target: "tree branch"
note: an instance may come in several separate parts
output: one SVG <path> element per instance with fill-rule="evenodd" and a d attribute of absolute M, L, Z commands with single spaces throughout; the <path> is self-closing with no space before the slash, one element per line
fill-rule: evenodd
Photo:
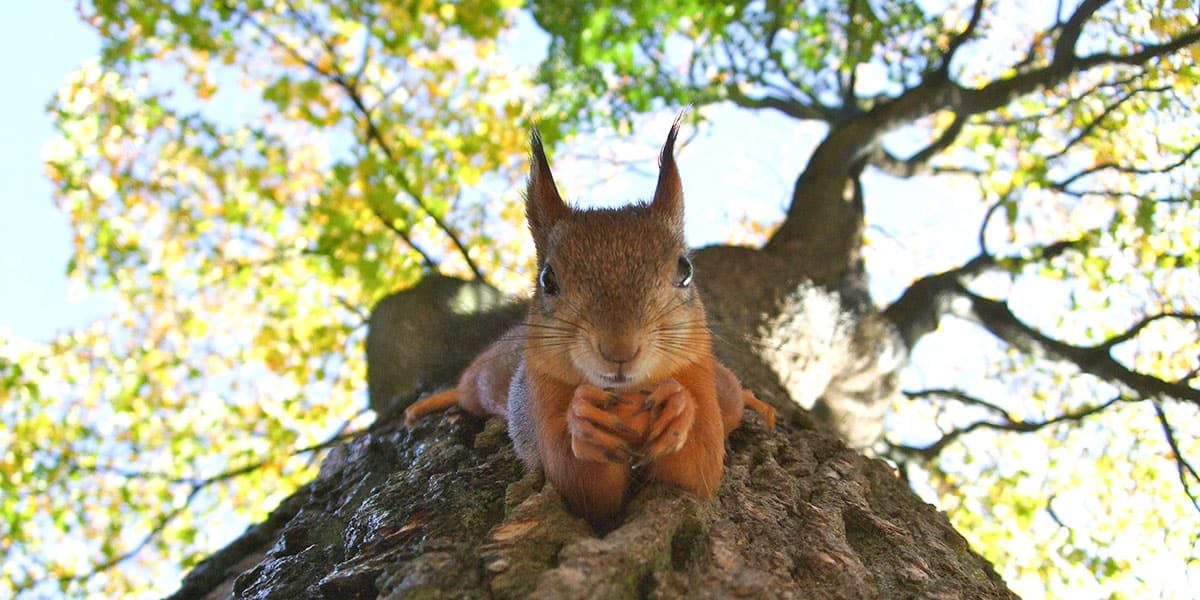
<path fill-rule="evenodd" d="M 1040 421 L 1028 421 L 1012 418 L 1006 411 L 991 403 L 978 399 L 958 390 L 942 390 L 938 389 L 904 393 L 911 398 L 939 396 L 966 403 L 984 406 L 1002 415 L 1002 421 L 976 421 L 962 427 L 946 432 L 937 440 L 927 446 L 917 446 L 889 443 L 891 449 L 901 454 L 915 456 L 927 461 L 934 459 L 941 451 L 961 437 L 979 429 L 989 429 L 1003 431 L 1025 433 L 1036 431 L 1049 426 L 1065 422 L 1078 422 L 1090 416 L 1102 412 L 1118 402 L 1129 401 L 1120 395 L 1096 405 L 1080 407 Z"/>
<path fill-rule="evenodd" d="M 895 326 L 908 347 L 912 348 L 921 337 L 936 330 L 942 316 L 952 312 L 949 304 L 955 300 L 954 292 L 960 285 L 960 281 L 975 275 L 997 268 L 999 263 L 988 254 L 980 254 L 958 268 L 925 277 L 912 283 L 902 295 L 882 312 Z"/>
<path fill-rule="evenodd" d="M 971 16 L 967 26 L 964 30 L 952 38 L 948 44 L 943 56 L 942 61 L 937 70 L 941 72 L 945 78 L 949 78 L 949 70 L 951 62 L 958 51 L 965 43 L 971 39 L 981 20 L 985 4 L 985 0 L 976 0 L 973 7 Z"/>
<path fill-rule="evenodd" d="M 1059 37 L 1055 45 L 1055 61 L 1058 61 L 1060 57 L 1075 56 L 1075 47 L 1086 23 L 1099 9 L 1108 4 L 1110 0 L 1083 0 L 1066 22 L 1061 25 Z"/>
<path fill-rule="evenodd" d="M 790 117 L 800 120 L 827 120 L 830 116 L 821 110 L 810 105 L 804 104 L 790 98 L 785 98 L 769 95 L 754 97 L 743 92 L 735 82 L 726 87 L 727 93 L 730 100 L 741 107 L 755 110 L 766 109 L 774 109 Z"/>
<path fill-rule="evenodd" d="M 1067 195 L 1078 198 L 1083 198 L 1087 196 L 1097 196 L 1113 198 L 1131 198 L 1143 202 L 1150 202 L 1166 204 L 1179 204 L 1193 202 L 1192 198 L 1186 195 L 1157 197 L 1146 194 L 1138 194 L 1133 192 L 1098 189 L 1069 190 L 1054 183 L 1050 183 L 1045 187 Z"/>
<path fill-rule="evenodd" d="M 853 114 L 857 109 L 855 97 L 855 89 L 857 82 L 856 72 L 858 61 L 854 51 L 860 32 L 856 24 L 855 19 L 860 9 L 860 0 L 850 0 L 846 10 L 846 20 L 843 55 L 848 59 L 840 66 L 836 75 L 841 103 L 840 112 L 844 114 Z M 844 75 L 839 71 L 849 71 Z"/>
<path fill-rule="evenodd" d="M 1101 53 L 1080 58 L 1073 51 L 1085 21 L 1109 0 L 1087 0 L 1080 5 L 1072 16 L 1063 26 L 1053 59 L 1049 65 L 992 82 L 980 88 L 964 89 L 941 72 L 931 73 L 917 86 L 893 100 L 878 106 L 857 120 L 863 123 L 847 123 L 843 137 L 832 131 L 824 144 L 847 164 L 876 144 L 880 137 L 896 127 L 941 110 L 953 110 L 960 118 L 1000 108 L 1016 97 L 1062 83 L 1074 75 L 1095 67 L 1110 64 L 1139 65 L 1189 46 L 1200 40 L 1200 29 L 1190 31 L 1166 43 L 1143 46 L 1141 50 L 1125 55 Z"/>
<path fill-rule="evenodd" d="M 135 556 L 151 542 L 162 534 L 168 525 L 187 509 L 196 495 L 209 486 L 247 474 L 260 469 L 272 459 L 265 459 L 201 479 L 171 476 L 161 473 L 132 471 L 116 467 L 103 467 L 96 465 L 78 465 L 79 470 L 97 473 L 109 473 L 132 479 L 159 479 L 171 484 L 181 484 L 190 488 L 183 502 L 154 521 L 148 532 L 135 544 L 127 550 L 104 561 L 93 564 L 89 573 L 67 573 L 55 578 L 62 583 L 68 584 L 87 580 Z M 294 456 L 316 452 L 335 446 L 362 435 L 363 431 L 345 432 L 348 421 L 334 435 L 322 442 L 303 448 L 293 450 L 287 456 Z"/>
<path fill-rule="evenodd" d="M 870 156 L 870 164 L 895 177 L 908 178 L 933 172 L 930 163 L 934 157 L 942 152 L 952 144 L 964 128 L 965 119 L 957 114 L 953 121 L 939 137 L 924 148 L 906 159 L 898 158 L 889 152 L 880 145 Z"/>
<path fill-rule="evenodd" d="M 1180 312 L 1167 312 L 1146 316 L 1125 331 L 1104 341 L 1095 348 L 1099 349 L 1110 350 L 1114 347 L 1130 340 L 1137 336 L 1145 327 L 1161 319 L 1176 319 L 1200 323 L 1200 315 L 1196 314 Z"/>
<path fill-rule="evenodd" d="M 980 255 L 962 267 L 918 280 L 894 303 L 883 312 L 897 328 L 910 347 L 922 336 L 934 330 L 943 315 L 952 314 L 977 323 L 1008 344 L 1031 355 L 1071 363 L 1084 372 L 1124 387 L 1130 395 L 1159 399 L 1169 398 L 1200 405 L 1200 390 L 1190 387 L 1184 382 L 1170 382 L 1132 370 L 1113 358 L 1110 353 L 1113 346 L 1132 337 L 1150 322 L 1162 318 L 1174 317 L 1176 313 L 1152 316 L 1137 324 L 1128 331 L 1095 346 L 1075 346 L 1050 337 L 1024 323 L 1013 314 L 1006 303 L 976 295 L 966 288 L 963 280 L 969 276 L 999 266 L 994 258 Z M 1181 318 L 1196 321 L 1196 315 L 1185 314 Z"/>
<path fill-rule="evenodd" d="M 1189 46 L 1200 41 L 1200 29 L 1192 30 L 1166 43 L 1143 46 L 1139 51 L 1128 54 L 1099 53 L 1080 58 L 1072 53 L 1060 53 L 1068 40 L 1072 49 L 1077 40 L 1078 32 L 1068 36 L 1071 25 L 1068 21 L 1051 63 L 1045 67 L 1024 72 L 1007 79 L 996 81 L 977 89 L 967 89 L 961 88 L 947 93 L 949 106 L 955 110 L 975 114 L 999 108 L 1019 96 L 1056 85 L 1065 81 L 1071 76 L 1099 66 L 1112 65 L 1138 66 Z"/>
<path fill-rule="evenodd" d="M 1090 86 L 1084 91 L 1066 96 L 1055 105 L 1042 112 L 1011 118 L 993 118 L 977 123 L 984 126 L 997 127 L 1006 127 L 1026 123 L 1032 123 L 1060 115 L 1065 111 L 1077 105 L 1086 98 L 1103 90 L 1119 90 L 1131 85 L 1144 77 L 1145 73 L 1140 72 L 1130 76 L 1109 81 L 1100 81 Z"/>
<path fill-rule="evenodd" d="M 367 106 L 356 86 L 337 67 L 336 54 L 331 54 L 332 72 L 327 71 L 308 58 L 303 56 L 296 48 L 284 41 L 251 15 L 234 6 L 230 6 L 231 10 L 243 15 L 253 28 L 269 38 L 272 42 L 306 66 L 312 73 L 326 79 L 343 90 L 361 117 L 366 130 L 368 141 L 372 142 L 381 150 L 391 166 L 395 167 L 398 158 L 376 125 L 371 111 Z M 451 241 L 476 279 L 485 280 L 484 275 L 472 258 L 455 230 L 439 216 L 431 210 L 422 196 L 402 170 L 393 167 L 393 172 L 404 191 L 421 210 L 432 219 L 434 223 Z M 408 245 L 420 254 L 427 266 L 435 270 L 438 264 L 416 245 L 406 231 L 399 229 L 382 214 L 378 207 L 371 206 L 372 211 L 395 233 Z M 322 39 L 325 48 L 332 53 L 332 48 Z M 318 32 L 308 31 L 320 39 Z M 304 27 L 304 19 L 297 18 Z"/>
<path fill-rule="evenodd" d="M 940 397 L 984 408 L 999 415 L 1006 422 L 1011 423 L 1018 422 L 1007 410 L 998 405 L 970 395 L 961 390 L 948 388 L 932 388 L 913 392 L 907 391 L 903 392 L 905 396 L 911 399 L 916 399 L 934 397 Z"/>
<path fill-rule="evenodd" d="M 1200 499 L 1192 488 L 1192 484 L 1188 481 L 1200 483 L 1200 475 L 1195 468 L 1185 457 L 1179 446 L 1175 433 L 1162 406 L 1160 401 L 1152 401 L 1156 416 L 1163 431 L 1164 437 L 1174 456 L 1177 468 L 1178 477 L 1185 493 L 1191 501 L 1194 508 L 1200 513 Z"/>
<path fill-rule="evenodd" d="M 1132 175 L 1147 175 L 1164 173 L 1172 171 L 1185 165 L 1200 152 L 1200 144 L 1196 144 L 1172 163 L 1160 168 L 1148 167 L 1135 167 L 1116 163 L 1111 161 L 1107 161 L 1079 171 L 1062 179 L 1048 183 L 1048 187 L 1063 191 L 1078 180 L 1102 171 L 1110 170 Z"/>
<path fill-rule="evenodd" d="M 785 221 L 776 231 L 764 249 L 773 253 L 804 253 L 806 243 L 829 244 L 827 230 L 832 223 L 839 227 L 860 218 L 853 203 L 843 202 L 837 209 L 817 205 L 845 197 L 845 191 L 853 182 L 853 173 L 860 169 L 864 158 L 869 158 L 886 134 L 911 122 L 943 110 L 951 110 L 961 119 L 1002 107 L 1020 96 L 1058 85 L 1091 68 L 1109 64 L 1140 65 L 1200 41 L 1200 29 L 1191 31 L 1166 43 L 1146 46 L 1128 55 L 1096 54 L 1082 59 L 1073 52 L 1086 20 L 1110 0 L 1085 0 L 1061 28 L 1054 57 L 1048 65 L 994 81 L 976 89 L 963 88 L 942 71 L 929 72 L 920 83 L 891 100 L 877 105 L 865 113 L 837 123 L 816 149 L 802 173 L 797 178 Z M 855 264 L 854 247 L 832 245 L 847 252 L 846 265 Z M 812 222 L 811 216 L 823 212 L 824 222 Z M 842 238 L 852 235 L 853 231 L 838 231 Z"/>
<path fill-rule="evenodd" d="M 1051 359 L 1072 363 L 1082 371 L 1110 382 L 1122 384 L 1132 392 L 1147 398 L 1168 398 L 1200 404 L 1200 391 L 1181 383 L 1174 383 L 1131 370 L 1114 359 L 1105 344 L 1094 346 L 1074 346 L 1049 337 L 1023 323 L 1010 311 L 1005 303 L 981 297 L 959 286 L 960 297 L 970 301 L 969 311 L 965 314 L 971 316 L 992 333 L 1013 346 L 1035 356 L 1041 355 Z"/>
<path fill-rule="evenodd" d="M 731 38 L 733 31 L 727 32 L 727 40 L 720 44 L 729 71 L 733 76 L 728 84 L 724 86 L 726 97 L 739 106 L 753 110 L 773 109 L 798 120 L 818 120 L 827 121 L 832 118 L 833 111 L 815 100 L 815 95 L 790 75 L 784 66 L 778 51 L 771 47 L 778 29 L 769 31 L 764 47 L 767 51 L 766 60 L 775 65 L 784 78 L 804 98 L 798 99 L 789 91 L 780 90 L 778 85 L 772 85 L 762 79 L 761 66 L 757 72 L 749 73 L 742 70 L 731 46 L 738 44 Z M 760 96 L 751 96 L 741 89 L 740 84 L 747 84 L 775 89 L 783 95 L 764 94 Z M 739 45 L 738 52 L 744 54 Z"/>
<path fill-rule="evenodd" d="M 1172 89 L 1166 85 L 1161 87 L 1141 87 L 1128 90 L 1114 101 L 1104 106 L 1102 110 L 1083 126 L 1077 134 L 1065 143 L 1061 149 L 1046 156 L 1047 162 L 1062 158 L 1073 147 L 1087 138 L 1114 112 L 1127 102 L 1141 93 L 1150 92 L 1163 92 Z"/>

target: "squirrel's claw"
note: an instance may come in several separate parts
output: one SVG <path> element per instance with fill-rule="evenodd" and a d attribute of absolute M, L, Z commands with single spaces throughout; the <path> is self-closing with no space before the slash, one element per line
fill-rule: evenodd
<path fill-rule="evenodd" d="M 656 407 L 656 414 L 640 454 L 643 458 L 638 462 L 643 465 L 664 455 L 679 451 L 687 441 L 695 416 L 695 401 L 690 392 L 673 379 L 668 379 L 659 385 L 647 398 L 647 402 Z"/>
<path fill-rule="evenodd" d="M 570 413 L 579 418 L 587 420 L 597 427 L 626 436 L 636 437 L 639 433 L 623 421 L 620 416 L 610 411 L 621 399 L 616 395 L 591 386 L 583 385 L 576 389 L 575 396 L 570 408 Z"/>
<path fill-rule="evenodd" d="M 612 394 L 591 386 L 584 385 L 577 388 L 567 414 L 568 429 L 571 439 L 572 452 L 577 458 L 594 462 L 608 462 L 620 464 L 628 464 L 636 457 L 627 440 L 637 436 L 637 432 L 621 420 L 619 416 L 605 409 L 612 404 Z"/>
<path fill-rule="evenodd" d="M 576 458 L 586 461 L 595 462 L 607 462 L 617 464 L 629 464 L 634 460 L 635 456 L 634 452 L 626 446 L 621 439 L 598 429 L 589 430 L 585 429 L 579 432 L 571 431 L 571 449 Z"/>

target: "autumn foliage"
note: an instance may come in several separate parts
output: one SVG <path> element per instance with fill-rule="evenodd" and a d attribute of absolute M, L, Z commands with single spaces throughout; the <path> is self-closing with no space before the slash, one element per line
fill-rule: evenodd
<path fill-rule="evenodd" d="M 866 181 L 864 235 L 848 255 L 864 258 L 867 279 L 903 272 L 902 286 L 870 292 L 913 347 L 905 391 L 876 450 L 902 467 L 914 488 L 939 505 L 1020 594 L 1128 596 L 1178 593 L 1198 580 L 1200 379 L 1200 198 L 1196 187 L 1200 138 L 1200 16 L 1189 1 L 1086 1 L 1028 11 L 1006 2 L 580 2 L 288 2 L 81 2 L 79 12 L 103 40 L 101 55 L 69 75 L 48 105 L 59 133 L 43 152 L 56 203 L 76 231 L 69 275 L 81 285 L 111 293 L 111 316 L 48 342 L 0 339 L 0 596 L 163 594 L 192 565 L 313 476 L 324 450 L 368 426 L 362 344 L 366 314 L 380 298 L 434 270 L 522 290 L 530 253 L 519 207 L 528 127 L 536 121 L 548 142 L 624 138 L 646 114 L 670 116 L 681 104 L 695 105 L 699 132 L 712 111 L 763 111 L 826 128 L 816 155 L 844 152 L 845 177 L 835 180 L 805 169 L 807 156 L 787 157 L 799 180 L 785 214 L 803 212 L 805 191 Z M 872 181 L 912 180 L 954 200 L 941 206 L 975 215 L 979 255 L 960 264 L 904 258 L 937 252 L 940 232 L 911 231 L 872 212 L 906 198 L 872 197 Z M 760 244 L 775 234 L 778 216 L 728 226 L 735 241 Z M 947 301 L 929 322 L 907 317 L 925 293 Z"/>

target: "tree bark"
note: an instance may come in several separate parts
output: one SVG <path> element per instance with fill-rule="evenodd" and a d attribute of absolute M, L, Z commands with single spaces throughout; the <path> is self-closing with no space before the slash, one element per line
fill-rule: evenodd
<path fill-rule="evenodd" d="M 482 421 L 455 411 L 410 430 L 394 425 L 380 427 L 328 455 L 316 480 L 285 502 L 269 522 L 250 531 L 239 555 L 215 557 L 197 567 L 174 598 L 226 597 L 261 598 L 539 597 L 543 598 L 726 597 L 832 598 L 1013 598 L 989 564 L 974 553 L 941 513 L 918 499 L 887 465 L 849 450 L 833 436 L 816 429 L 800 410 L 789 411 L 772 433 L 754 414 L 731 437 L 724 481 L 714 503 L 699 502 L 666 488 L 648 487 L 638 492 L 620 526 L 605 535 L 594 534 L 585 522 L 569 514 L 553 489 L 522 470 L 499 420 Z"/>
<path fill-rule="evenodd" d="M 787 272 L 778 256 L 744 248 L 713 247 L 696 253 L 697 274 L 706 278 L 705 297 L 722 358 L 759 397 L 780 409 L 777 428 L 770 432 L 752 410 L 729 439 L 725 474 L 715 502 L 702 502 L 661 486 L 641 486 L 616 529 L 600 534 L 568 512 L 553 488 L 536 473 L 524 473 L 500 420 L 476 418 L 454 409 L 407 429 L 395 418 L 383 420 L 361 437 L 329 453 L 316 480 L 296 492 L 265 522 L 196 567 L 173 598 L 688 598 L 767 597 L 790 598 L 1013 598 L 989 564 L 973 552 L 941 513 L 919 499 L 887 464 L 852 451 L 796 405 L 773 367 L 765 362 L 754 331 L 779 311 L 780 285 L 764 285 L 772 273 Z M 474 317 L 490 328 L 501 313 L 489 312 Z M 375 355 L 371 369 L 386 369 L 387 356 Z M 388 402 L 391 415 L 411 397 Z M 470 326 L 470 317 L 457 316 L 454 327 Z"/>

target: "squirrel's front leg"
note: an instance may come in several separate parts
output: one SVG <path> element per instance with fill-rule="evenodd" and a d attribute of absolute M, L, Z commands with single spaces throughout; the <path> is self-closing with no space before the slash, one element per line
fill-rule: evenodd
<path fill-rule="evenodd" d="M 720 481 L 723 470 L 724 450 L 724 423 L 713 386 L 700 383 L 704 379 L 683 376 L 679 379 L 669 379 L 659 384 L 647 397 L 647 401 L 655 406 L 655 416 L 642 451 L 644 463 L 649 464 L 649 478 L 692 492 L 703 498 L 712 498 Z"/>
<path fill-rule="evenodd" d="M 548 480 L 554 484 L 574 513 L 581 515 L 594 525 L 602 526 L 621 513 L 630 482 L 633 452 L 626 440 L 632 431 L 610 410 L 612 402 L 611 394 L 593 386 L 583 385 L 571 391 L 571 399 L 562 413 L 550 415 L 540 421 L 543 425 L 538 433 L 544 472 Z"/>

